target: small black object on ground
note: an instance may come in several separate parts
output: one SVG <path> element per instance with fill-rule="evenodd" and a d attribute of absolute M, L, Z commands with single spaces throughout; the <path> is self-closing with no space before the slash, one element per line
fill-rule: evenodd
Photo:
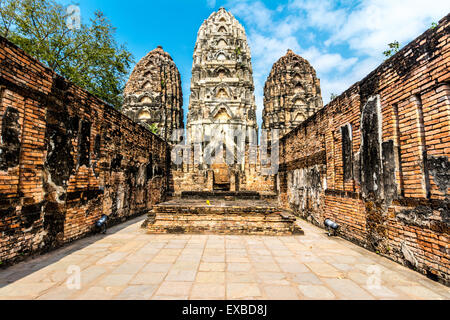
<path fill-rule="evenodd" d="M 96 232 L 104 234 L 106 234 L 107 228 L 107 223 L 108 217 L 107 215 L 103 215 L 96 223 L 95 226 Z"/>
<path fill-rule="evenodd" d="M 329 219 L 326 219 L 324 223 L 326 228 L 327 228 L 328 232 L 328 236 L 336 236 L 336 234 L 340 226 L 335 222 Z M 333 235 L 332 233 L 333 231 Z"/>

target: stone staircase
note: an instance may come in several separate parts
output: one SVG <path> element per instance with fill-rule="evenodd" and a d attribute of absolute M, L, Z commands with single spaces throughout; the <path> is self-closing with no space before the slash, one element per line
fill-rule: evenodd
<path fill-rule="evenodd" d="M 228 191 L 214 191 L 210 192 L 196 191 L 185 191 L 187 192 L 182 192 L 181 197 L 183 199 L 202 199 L 200 200 L 207 199 L 220 199 L 229 201 L 244 200 L 269 200 L 273 202 L 277 200 L 277 193 L 263 193 L 251 191 L 240 191 L 236 192 Z"/>
<path fill-rule="evenodd" d="M 296 217 L 289 212 L 278 207 L 275 202 L 265 199 L 263 195 L 251 192 L 208 192 L 204 193 L 196 192 L 184 192 L 182 197 L 163 203 L 154 206 L 143 226 L 150 234 L 234 234 L 257 235 L 303 235 L 303 231 L 296 224 Z"/>

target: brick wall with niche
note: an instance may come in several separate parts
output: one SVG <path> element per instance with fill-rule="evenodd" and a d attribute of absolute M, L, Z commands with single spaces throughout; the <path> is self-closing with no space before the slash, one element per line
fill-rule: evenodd
<path fill-rule="evenodd" d="M 440 21 L 438 26 L 425 32 L 361 81 L 357 83 L 281 140 L 281 171 L 279 175 L 280 202 L 304 218 L 322 227 L 325 218 L 331 218 L 341 225 L 340 234 L 345 238 L 394 260 L 404 264 L 446 284 L 450 281 L 450 259 L 449 238 L 450 216 L 450 60 L 450 14 Z"/>
<path fill-rule="evenodd" d="M 110 216 L 110 223 L 121 222 L 130 217 L 146 213 L 155 203 L 160 202 L 167 188 L 170 154 L 168 145 L 161 139 L 128 118 L 104 102 L 69 82 L 26 54 L 20 49 L 4 39 L 0 38 L 0 221 L 0 260 L 3 266 L 36 252 L 43 252 L 80 238 L 91 232 L 94 222 L 104 214 Z"/>

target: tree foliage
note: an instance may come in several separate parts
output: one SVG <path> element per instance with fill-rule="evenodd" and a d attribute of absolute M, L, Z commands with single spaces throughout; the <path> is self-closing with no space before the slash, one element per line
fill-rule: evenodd
<path fill-rule="evenodd" d="M 97 11 L 87 24 L 81 23 L 78 28 L 71 28 L 68 21 L 73 13 L 67 12 L 66 8 L 52 0 L 0 0 L 0 35 L 6 38 L 20 47 L 26 52 L 69 80 L 116 107 L 120 108 L 122 101 L 122 92 L 130 66 L 133 62 L 132 54 L 124 46 L 117 43 L 115 39 L 115 29 L 101 11 Z"/>
<path fill-rule="evenodd" d="M 400 45 L 398 41 L 394 41 L 394 42 L 388 44 L 389 48 L 389 49 L 383 52 L 384 55 L 388 58 L 389 58 L 397 53 L 400 49 Z"/>

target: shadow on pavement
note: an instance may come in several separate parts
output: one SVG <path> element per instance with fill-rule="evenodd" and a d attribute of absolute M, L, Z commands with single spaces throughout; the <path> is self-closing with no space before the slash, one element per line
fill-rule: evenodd
<path fill-rule="evenodd" d="M 143 215 L 113 226 L 107 230 L 106 234 L 96 234 L 85 237 L 75 241 L 55 250 L 39 255 L 32 256 L 19 263 L 0 270 L 0 288 L 4 287 L 36 272 L 59 261 L 67 256 L 87 247 L 105 238 L 106 237 L 119 232 L 124 229 L 132 225 L 145 220 L 146 215 Z"/>

